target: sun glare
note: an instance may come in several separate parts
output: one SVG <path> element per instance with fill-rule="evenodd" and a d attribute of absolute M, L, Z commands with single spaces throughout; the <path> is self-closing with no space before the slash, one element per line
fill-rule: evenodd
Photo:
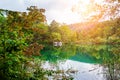
<path fill-rule="evenodd" d="M 97 14 L 99 13 L 95 13 L 97 10 L 98 9 L 95 3 L 101 4 L 104 0 L 99 0 L 101 1 L 95 0 L 79 0 L 77 4 L 74 6 L 73 11 L 78 13 L 80 18 L 84 20 L 84 19 L 88 19 L 86 18 L 92 15 Z"/>
<path fill-rule="evenodd" d="M 83 16 L 89 13 L 90 9 L 90 7 L 91 7 L 89 3 L 90 3 L 90 0 L 81 0 L 74 6 L 74 10 L 72 11 L 76 11 Z"/>

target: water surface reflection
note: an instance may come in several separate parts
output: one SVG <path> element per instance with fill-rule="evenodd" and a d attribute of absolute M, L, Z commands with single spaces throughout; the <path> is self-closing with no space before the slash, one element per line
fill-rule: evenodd
<path fill-rule="evenodd" d="M 77 73 L 73 74 L 74 80 L 107 80 L 119 80 L 120 78 L 120 49 L 119 45 L 112 46 L 108 45 L 82 45 L 78 46 L 74 45 L 66 45 L 61 47 L 56 47 L 50 46 L 45 48 L 41 53 L 42 53 L 42 58 L 47 61 L 46 62 L 44 68 L 54 69 L 67 70 L 69 69 L 77 71 Z M 46 66 L 48 67 L 45 67 Z"/>

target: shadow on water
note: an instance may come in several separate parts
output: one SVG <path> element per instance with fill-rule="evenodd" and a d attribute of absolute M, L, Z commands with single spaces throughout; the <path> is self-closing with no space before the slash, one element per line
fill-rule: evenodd
<path fill-rule="evenodd" d="M 109 45 L 76 45 L 78 46 L 74 45 L 65 45 L 61 47 L 48 46 L 46 47 L 41 51 L 43 61 L 44 60 L 48 60 L 46 61 L 53 62 L 62 61 L 64 62 L 66 60 L 71 60 L 80 62 L 84 63 L 95 64 L 99 64 L 103 69 L 103 73 L 102 73 L 104 77 L 104 80 L 119 80 L 120 78 L 120 46 L 118 45 L 113 45 L 115 46 Z"/>

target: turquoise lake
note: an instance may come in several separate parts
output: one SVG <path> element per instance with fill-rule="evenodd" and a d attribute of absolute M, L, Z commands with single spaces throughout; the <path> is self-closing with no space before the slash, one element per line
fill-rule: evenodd
<path fill-rule="evenodd" d="M 70 69 L 77 72 L 74 73 L 70 75 L 73 77 L 73 80 L 119 80 L 120 78 L 120 46 L 118 45 L 85 45 L 63 45 L 62 47 L 58 47 L 50 46 L 46 47 L 41 51 L 42 59 L 45 61 L 43 66 L 45 69 L 58 70 L 63 70 L 68 71 L 66 70 Z M 50 77 L 49 79 L 50 80 L 55 80 Z M 62 79 L 57 79 L 60 80 Z"/>

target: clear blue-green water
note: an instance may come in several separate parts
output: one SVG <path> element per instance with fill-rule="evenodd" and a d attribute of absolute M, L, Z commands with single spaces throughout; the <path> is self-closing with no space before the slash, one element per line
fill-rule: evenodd
<path fill-rule="evenodd" d="M 43 60 L 45 60 L 44 66 L 43 67 L 47 69 L 56 70 L 58 69 L 62 70 L 66 70 L 70 69 L 76 71 L 76 73 L 72 74 L 73 80 L 119 80 L 120 78 L 120 46 L 118 45 L 85 45 L 65 45 L 61 47 L 47 46 L 41 51 L 42 56 L 41 56 Z M 52 80 L 51 78 L 50 80 Z"/>

